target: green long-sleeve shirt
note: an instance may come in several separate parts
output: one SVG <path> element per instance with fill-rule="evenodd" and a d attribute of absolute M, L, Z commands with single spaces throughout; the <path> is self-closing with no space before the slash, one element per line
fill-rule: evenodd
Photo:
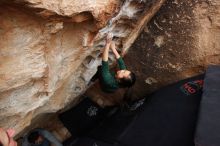
<path fill-rule="evenodd" d="M 115 78 L 115 73 L 110 72 L 109 67 L 109 65 L 108 61 L 102 61 L 102 67 L 101 71 L 102 81 L 102 89 L 106 92 L 113 92 L 119 88 L 119 86 Z M 124 62 L 122 58 L 120 57 L 118 60 L 117 58 L 117 62 L 119 66 L 120 70 L 122 70 L 126 69 L 125 63 Z"/>

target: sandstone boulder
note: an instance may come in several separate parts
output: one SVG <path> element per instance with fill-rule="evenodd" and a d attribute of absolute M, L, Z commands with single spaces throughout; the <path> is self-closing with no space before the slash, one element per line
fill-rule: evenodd
<path fill-rule="evenodd" d="M 2 0 L 0 3 L 0 89 L 0 127 L 8 127 L 15 128 L 18 133 L 30 124 L 35 117 L 49 113 L 56 112 L 72 102 L 77 101 L 77 97 L 84 92 L 90 79 L 96 71 L 97 67 L 100 63 L 100 55 L 105 42 L 104 38 L 110 30 L 116 38 L 117 47 L 121 48 L 121 51 L 125 53 L 144 26 L 163 4 L 164 0 L 156 0 L 152 1 L 144 0 L 127 0 L 123 1 L 117 0 L 55 0 L 51 1 L 45 0 L 11 0 L 13 1 Z"/>

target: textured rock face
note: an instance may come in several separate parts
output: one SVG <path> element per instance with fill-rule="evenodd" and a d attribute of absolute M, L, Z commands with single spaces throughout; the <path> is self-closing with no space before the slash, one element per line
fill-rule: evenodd
<path fill-rule="evenodd" d="M 79 0 L 55 0 L 51 1 L 45 0 L 18 0 L 9 2 L 6 0 L 0 2 L 0 75 L 0 127 L 10 127 L 14 128 L 19 132 L 30 124 L 32 119 L 38 115 L 55 112 L 63 108 L 69 103 L 73 101 L 77 101 L 77 96 L 84 92 L 90 79 L 95 72 L 97 67 L 100 63 L 100 54 L 105 43 L 104 38 L 110 30 L 116 37 L 117 46 L 120 47 L 122 52 L 126 52 L 137 36 L 143 27 L 160 7 L 165 0 L 156 0 L 152 1 L 144 0 L 128 0 L 123 2 L 118 0 Z"/>
<path fill-rule="evenodd" d="M 125 57 L 125 61 L 128 68 L 136 73 L 137 79 L 135 86 L 131 90 L 130 98 L 141 98 L 163 86 L 170 84 L 182 79 L 203 73 L 208 64 L 220 64 L 220 22 L 218 18 L 220 16 L 219 9 L 220 2 L 215 0 L 207 1 L 187 0 L 183 1 L 179 0 L 170 0 L 165 2 L 161 8 L 146 26 L 129 50 Z M 118 93 L 112 97 L 118 97 L 115 99 L 108 95 L 98 94 L 99 90 L 93 86 L 87 91 L 92 95 L 96 95 L 96 101 L 104 101 L 104 104 L 112 104 L 111 100 L 119 100 L 123 97 Z M 109 102 L 106 98 L 111 99 Z"/>
<path fill-rule="evenodd" d="M 201 1 L 195 0 L 171 0 L 165 2 L 163 6 L 146 26 L 135 42 L 129 50 L 128 54 L 125 56 L 125 60 L 129 68 L 135 71 L 138 77 L 137 83 L 134 88 L 134 98 L 141 97 L 161 87 L 179 80 L 198 74 L 203 73 L 208 64 L 220 64 L 220 12 L 219 14 L 220 6 L 220 1 L 216 0 Z"/>

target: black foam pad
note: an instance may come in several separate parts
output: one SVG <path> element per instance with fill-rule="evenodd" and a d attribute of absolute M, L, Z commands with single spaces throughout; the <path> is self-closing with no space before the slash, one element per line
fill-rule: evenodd
<path fill-rule="evenodd" d="M 108 110 L 103 108 L 102 108 L 95 103 L 91 100 L 88 98 L 86 98 L 77 105 L 71 109 L 63 113 L 59 116 L 60 119 L 63 123 L 65 127 L 69 130 L 73 137 L 74 136 L 79 136 L 83 135 L 88 132 L 95 127 L 104 119 L 107 114 Z"/>
<path fill-rule="evenodd" d="M 150 100 L 144 104 L 144 110 L 126 131 L 126 133 L 121 137 L 120 142 L 123 146 L 194 146 L 194 134 L 199 106 L 202 93 L 202 88 L 204 75 L 199 76 L 195 77 L 185 80 L 179 82 L 168 86 L 156 92 L 150 96 Z"/>
<path fill-rule="evenodd" d="M 102 122 L 95 122 L 89 126 L 91 128 L 84 128 L 82 127 L 78 129 L 75 127 L 75 123 L 69 122 L 69 125 L 73 124 L 72 133 L 74 133 L 74 129 L 79 131 L 83 129 L 84 137 L 78 143 L 82 142 L 84 145 L 95 144 L 90 141 L 96 140 L 100 142 L 100 144 L 96 143 L 96 145 L 101 145 L 102 142 L 106 144 L 112 145 L 129 146 L 194 146 L 194 136 L 195 128 L 200 101 L 202 93 L 202 88 L 204 75 L 200 75 L 189 79 L 184 80 L 168 86 L 155 92 L 155 93 L 145 98 L 149 100 L 137 101 L 128 105 L 127 108 L 122 107 L 116 112 L 110 116 L 103 116 L 103 114 L 106 115 L 106 113 L 101 114 L 103 118 Z M 86 116 L 81 119 L 90 119 L 86 113 L 88 106 L 87 107 L 82 110 L 78 107 L 78 112 L 83 112 Z M 77 111 L 73 110 L 75 114 L 71 117 L 82 117 L 81 114 L 76 115 Z M 63 122 L 65 123 L 65 119 L 63 118 Z"/>
<path fill-rule="evenodd" d="M 197 127 L 196 138 L 195 136 L 196 145 L 199 146 L 219 146 L 220 144 L 220 66 L 211 66 L 207 69 L 204 82 L 204 86 L 199 115 Z"/>
<path fill-rule="evenodd" d="M 108 117 L 98 126 L 89 133 L 88 136 L 91 137 L 111 143 L 119 142 L 120 137 L 122 137 L 128 128 L 137 117 L 139 112 L 142 110 L 143 103 L 147 100 L 144 98 L 132 102 L 132 103 L 119 107 L 118 108 L 117 112 L 113 114 L 114 115 Z"/>
<path fill-rule="evenodd" d="M 81 137 L 79 138 L 70 140 L 69 142 L 64 143 L 64 146 L 119 146 L 117 143 L 113 144 L 102 141 L 95 139 L 87 137 Z"/>

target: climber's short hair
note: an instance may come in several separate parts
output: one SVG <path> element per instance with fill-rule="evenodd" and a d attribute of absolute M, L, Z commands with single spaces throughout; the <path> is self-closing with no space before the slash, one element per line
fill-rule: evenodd
<path fill-rule="evenodd" d="M 131 71 L 128 77 L 126 77 L 118 79 L 119 86 L 124 88 L 133 86 L 135 84 L 136 78 L 135 74 L 132 72 Z"/>

